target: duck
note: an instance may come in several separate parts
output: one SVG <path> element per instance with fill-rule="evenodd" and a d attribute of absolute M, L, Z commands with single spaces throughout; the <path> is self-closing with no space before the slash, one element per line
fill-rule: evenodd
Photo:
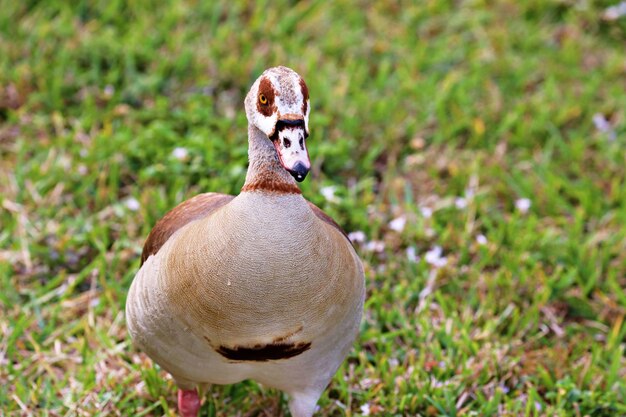
<path fill-rule="evenodd" d="M 181 417 L 197 417 L 201 406 L 199 391 L 213 384 L 233 384 L 249 379 L 287 394 L 289 411 L 293 417 L 311 417 L 315 412 L 318 400 L 349 353 L 358 334 L 365 301 L 365 278 L 362 264 L 346 233 L 330 216 L 304 198 L 297 184 L 305 179 L 311 167 L 306 141 L 309 135 L 310 98 L 304 78 L 290 68 L 280 66 L 266 69 L 252 85 L 244 101 L 248 125 L 248 167 L 243 187 L 237 196 L 212 192 L 200 194 L 176 206 L 157 222 L 147 237 L 141 257 L 141 265 L 130 286 L 126 303 L 127 325 L 133 344 L 171 375 L 178 389 L 178 410 Z"/>

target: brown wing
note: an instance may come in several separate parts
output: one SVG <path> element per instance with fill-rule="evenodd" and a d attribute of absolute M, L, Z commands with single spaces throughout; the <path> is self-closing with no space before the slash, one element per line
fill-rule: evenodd
<path fill-rule="evenodd" d="M 150 255 L 155 254 L 176 231 L 190 222 L 204 217 L 209 215 L 232 200 L 234 196 L 216 193 L 203 193 L 183 202 L 165 214 L 165 216 L 158 221 L 150 233 L 144 245 L 141 260 L 142 265 Z"/>
<path fill-rule="evenodd" d="M 348 241 L 352 244 L 346 232 L 328 215 L 315 205 L 309 201 L 307 201 L 314 214 L 320 219 L 336 228 L 340 232 L 341 232 Z"/>

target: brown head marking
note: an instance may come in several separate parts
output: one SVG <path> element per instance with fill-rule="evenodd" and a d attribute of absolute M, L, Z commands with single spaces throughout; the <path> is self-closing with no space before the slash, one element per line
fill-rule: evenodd
<path fill-rule="evenodd" d="M 299 81 L 303 98 L 302 111 L 303 115 L 306 115 L 308 109 L 308 105 L 309 95 L 308 89 L 304 80 L 301 76 Z"/>
<path fill-rule="evenodd" d="M 257 110 L 262 114 L 267 117 L 271 116 L 277 109 L 275 102 L 275 96 L 277 95 L 270 80 L 264 76 L 260 81 L 258 90 L 259 96 L 263 95 L 267 100 L 263 105 L 257 97 Z"/>

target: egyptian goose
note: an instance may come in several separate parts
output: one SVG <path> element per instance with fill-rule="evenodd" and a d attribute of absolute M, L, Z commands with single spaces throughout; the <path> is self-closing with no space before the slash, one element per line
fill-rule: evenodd
<path fill-rule="evenodd" d="M 294 71 L 283 66 L 267 69 L 255 82 L 244 100 L 248 122 L 249 166 L 244 186 L 238 196 L 213 193 L 202 194 L 182 203 L 166 214 L 152 230 L 143 248 L 142 265 L 129 290 L 126 312 L 129 331 L 135 344 L 172 375 L 178 387 L 178 408 L 183 417 L 197 416 L 201 404 L 196 388 L 210 384 L 231 384 L 249 378 L 289 394 L 289 408 L 293 417 L 311 417 L 321 394 L 346 356 L 358 332 L 364 301 L 364 272 L 358 256 L 341 228 L 327 215 L 303 197 L 296 183 L 304 180 L 311 166 L 305 143 L 310 111 L 308 90 L 304 80 Z"/>

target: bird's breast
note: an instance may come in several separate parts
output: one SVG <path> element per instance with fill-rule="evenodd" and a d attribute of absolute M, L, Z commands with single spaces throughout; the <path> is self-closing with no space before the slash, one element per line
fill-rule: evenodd
<path fill-rule="evenodd" d="M 261 358 L 275 355 L 298 354 L 307 349 L 311 340 L 351 314 L 357 314 L 362 290 L 362 272 L 350 245 L 339 233 L 333 233 L 313 216 L 297 210 L 273 210 L 257 205 L 242 210 L 235 204 L 229 211 L 223 210 L 206 220 L 191 224 L 179 233 L 164 254 L 164 294 L 173 313 L 223 356 L 233 358 L 258 354 Z"/>

